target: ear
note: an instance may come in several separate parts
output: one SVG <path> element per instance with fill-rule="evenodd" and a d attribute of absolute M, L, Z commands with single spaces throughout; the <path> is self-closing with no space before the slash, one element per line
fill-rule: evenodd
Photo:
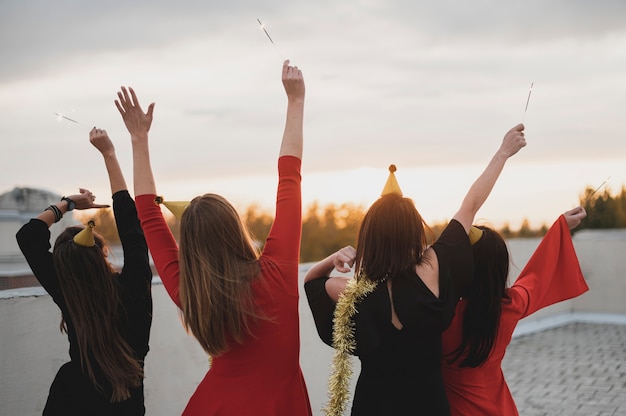
<path fill-rule="evenodd" d="M 107 256 L 108 258 L 109 252 L 109 247 L 107 246 L 106 245 L 103 249 L 103 253 L 106 259 Z"/>

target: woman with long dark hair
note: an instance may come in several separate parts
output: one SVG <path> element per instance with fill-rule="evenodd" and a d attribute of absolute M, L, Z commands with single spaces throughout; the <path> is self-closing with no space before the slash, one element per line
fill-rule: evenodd
<path fill-rule="evenodd" d="M 588 290 L 573 246 L 570 229 L 577 227 L 586 215 L 584 207 L 577 207 L 562 214 L 548 231 L 513 285 L 508 288 L 509 264 L 509 254 L 506 243 L 500 234 L 491 228 L 484 226 L 472 227 L 471 238 L 474 261 L 474 279 L 456 308 L 455 316 L 450 326 L 443 334 L 443 375 L 452 415 L 517 416 L 518 412 L 502 372 L 501 364 L 517 322 L 542 308 L 580 295 Z"/>
<path fill-rule="evenodd" d="M 154 103 L 144 113 L 133 90 L 122 87 L 116 103 L 131 137 L 133 153 L 135 190 L 139 215 L 159 275 L 172 299 L 181 310 L 184 325 L 197 340 L 210 358 L 210 368 L 185 407 L 183 415 L 281 415 L 300 416 L 312 414 L 299 360 L 298 267 L 301 230 L 301 164 L 303 141 L 303 121 L 305 86 L 301 71 L 285 61 L 282 68 L 282 81 L 287 97 L 286 121 L 278 158 L 278 183 L 275 218 L 261 253 L 257 251 L 246 227 L 234 207 L 224 197 L 214 194 L 204 194 L 187 203 L 179 204 L 177 212 L 180 217 L 180 244 L 175 241 L 164 219 L 158 202 L 168 200 L 157 197 L 150 160 L 148 134 L 151 126 Z"/>
<path fill-rule="evenodd" d="M 124 254 L 124 264 L 121 272 L 116 272 L 107 259 L 108 248 L 103 238 L 92 230 L 93 222 L 84 227 L 68 227 L 57 238 L 50 253 L 50 227 L 69 211 L 108 207 L 94 203 L 96 197 L 86 188 L 50 206 L 22 227 L 16 235 L 19 246 L 35 276 L 61 310 L 62 316 L 61 328 L 68 334 L 70 361 L 61 366 L 51 386 L 43 415 L 145 415 L 143 388 L 143 361 L 147 353 L 152 314 L 151 281 L 152 275 L 149 263 L 147 247 L 138 219 L 133 199 L 129 195 L 113 146 L 105 130 L 94 128 L 89 134 L 91 142 L 102 154 L 108 172 L 113 201 L 113 210 Z"/>
<path fill-rule="evenodd" d="M 412 200 L 403 196 L 395 179 L 393 166 L 387 183 L 380 198 L 369 208 L 360 226 L 356 250 L 350 246 L 340 250 L 313 266 L 305 275 L 305 288 L 318 332 L 323 341 L 335 348 L 332 373 L 329 382 L 329 402 L 325 409 L 327 415 L 342 415 L 349 399 L 350 354 L 357 355 L 362 363 L 352 404 L 351 415 L 396 415 L 419 414 L 436 416 L 449 414 L 441 371 L 441 334 L 451 321 L 455 307 L 464 287 L 472 277 L 473 265 L 468 235 L 474 216 L 489 195 L 507 160 L 525 146 L 524 127 L 521 123 L 506 133 L 500 147 L 483 172 L 471 186 L 458 211 L 434 244 L 428 245 L 428 229 Z M 333 271 L 348 272 L 354 266 L 355 278 L 330 276 Z"/>

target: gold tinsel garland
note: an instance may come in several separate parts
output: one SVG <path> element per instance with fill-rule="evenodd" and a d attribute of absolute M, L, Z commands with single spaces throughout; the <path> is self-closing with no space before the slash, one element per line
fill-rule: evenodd
<path fill-rule="evenodd" d="M 362 274 L 357 278 L 349 280 L 344 291 L 339 297 L 334 313 L 333 324 L 333 346 L 335 350 L 331 366 L 332 371 L 328 381 L 328 389 L 329 401 L 323 410 L 327 416 L 342 416 L 349 398 L 349 382 L 352 375 L 352 369 L 351 356 L 356 347 L 354 316 L 357 312 L 356 305 L 365 297 L 375 289 L 380 281 L 372 282 Z"/>

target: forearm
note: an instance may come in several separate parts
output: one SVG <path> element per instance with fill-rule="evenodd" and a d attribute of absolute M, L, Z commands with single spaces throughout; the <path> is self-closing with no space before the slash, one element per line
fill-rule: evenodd
<path fill-rule="evenodd" d="M 484 203 L 491 192 L 508 158 L 507 155 L 499 150 L 492 158 L 488 165 L 482 173 L 471 186 L 463 201 L 460 209 L 454 217 L 457 220 L 462 224 L 467 232 L 470 228 L 477 212 Z"/>
<path fill-rule="evenodd" d="M 56 217 L 54 211 L 50 209 L 46 209 L 40 213 L 36 218 L 42 221 L 46 224 L 48 228 L 55 223 Z M 61 217 L 68 212 L 68 203 L 65 201 L 60 201 L 52 205 L 56 206 Z"/>
<path fill-rule="evenodd" d="M 111 195 L 123 190 L 127 190 L 127 185 L 125 180 L 118 160 L 114 151 L 107 154 L 103 154 L 104 161 L 106 169 L 108 174 L 111 190 Z"/>
<path fill-rule="evenodd" d="M 302 159 L 303 149 L 303 126 L 304 104 L 304 97 L 296 99 L 290 99 L 288 102 L 285 127 L 279 156 L 285 156 L 290 155 Z"/>
<path fill-rule="evenodd" d="M 305 275 L 304 282 L 305 283 L 308 281 L 324 276 L 328 277 L 335 268 L 334 263 L 334 257 L 336 253 L 332 254 L 323 260 L 317 263 L 309 269 Z"/>
<path fill-rule="evenodd" d="M 132 141 L 133 161 L 134 191 L 135 195 L 156 194 L 156 187 L 150 161 L 148 140 L 146 136 L 142 137 L 131 136 Z"/>

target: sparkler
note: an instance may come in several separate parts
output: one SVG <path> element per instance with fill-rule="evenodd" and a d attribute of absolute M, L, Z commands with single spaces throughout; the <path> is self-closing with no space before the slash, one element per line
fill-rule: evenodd
<path fill-rule="evenodd" d="M 534 82 L 531 82 L 531 83 L 527 99 L 523 116 L 522 121 L 523 124 L 525 117 L 527 110 L 530 98 L 531 95 Z"/>
<path fill-rule="evenodd" d="M 53 114 L 57 116 L 57 120 L 60 121 L 65 120 L 69 121 L 78 125 L 86 128 L 90 128 L 90 127 L 64 115 L 59 113 L 54 112 Z"/>
<path fill-rule="evenodd" d="M 610 175 L 599 187 L 594 190 L 594 192 L 589 195 L 588 200 L 594 195 L 603 187 L 605 186 L 610 178 Z"/>
<path fill-rule="evenodd" d="M 269 40 L 272 44 L 281 58 L 281 60 L 284 60 L 281 53 L 280 52 L 266 29 L 264 24 L 257 18 L 257 22 L 259 23 L 260 27 L 264 32 Z"/>
<path fill-rule="evenodd" d="M 606 185 L 610 178 L 610 175 L 606 180 L 601 183 L 593 192 L 586 197 L 584 202 L 584 206 L 589 206 L 591 201 L 591 198 L 601 189 Z"/>

